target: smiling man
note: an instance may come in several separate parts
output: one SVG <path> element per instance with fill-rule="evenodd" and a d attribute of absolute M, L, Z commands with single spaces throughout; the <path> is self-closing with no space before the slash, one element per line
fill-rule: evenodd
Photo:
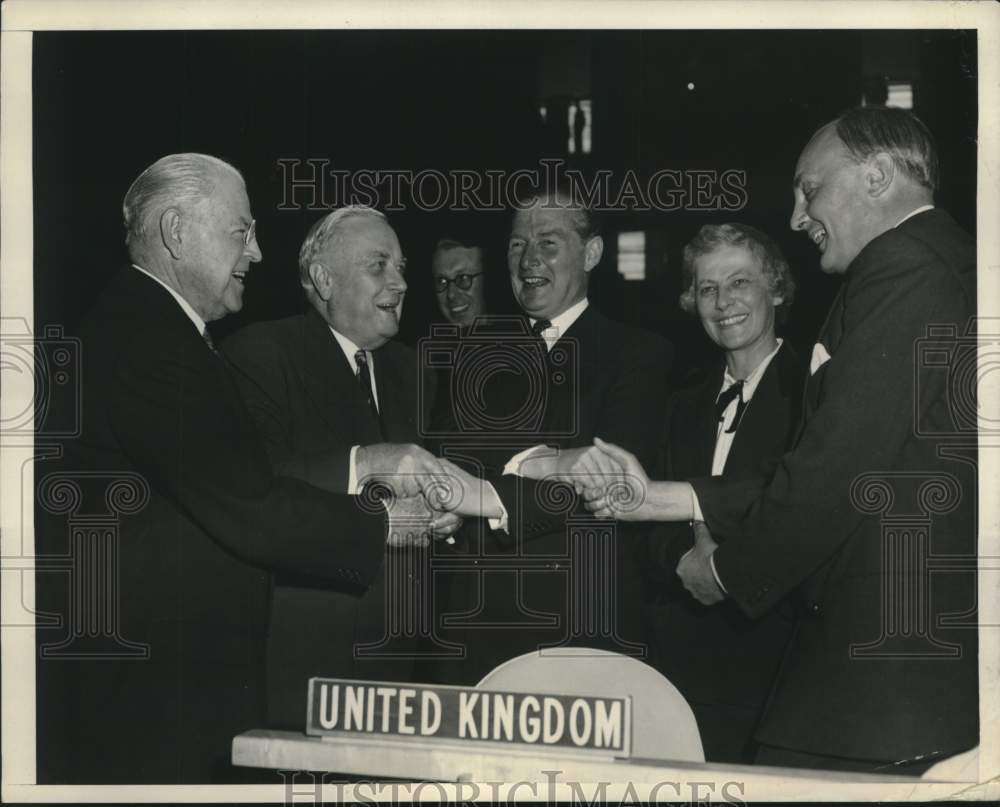
<path fill-rule="evenodd" d="M 172 154 L 159 159 L 138 176 L 124 197 L 123 212 L 130 261 L 107 287 L 82 326 L 82 435 L 65 440 L 65 465 L 47 479 L 76 492 L 79 506 L 102 517 L 100 529 L 74 539 L 78 522 L 56 498 L 40 493 L 36 536 L 40 555 L 72 557 L 78 571 L 101 568 L 111 575 L 106 588 L 87 575 L 92 600 L 63 574 L 38 574 L 38 608 L 61 619 L 60 627 L 39 626 L 38 694 L 39 782 L 107 784 L 185 784 L 245 781 L 247 771 L 231 767 L 232 737 L 264 723 L 263 655 L 269 596 L 268 571 L 307 574 L 327 585 L 341 584 L 363 590 L 378 573 L 385 554 L 385 516 L 363 512 L 352 499 L 273 473 L 249 415 L 233 385 L 230 370 L 207 336 L 206 324 L 241 309 L 245 274 L 261 257 L 244 179 L 234 167 L 208 154 Z M 84 653 L 73 649 L 75 626 L 85 626 L 90 642 Z"/>
<path fill-rule="evenodd" d="M 299 279 L 310 306 L 307 314 L 252 325 L 228 338 L 222 349 L 239 372 L 237 380 L 275 470 L 336 492 L 357 493 L 366 477 L 395 469 L 414 478 L 440 470 L 435 458 L 418 445 L 418 383 L 431 393 L 434 385 L 420 379 L 419 361 L 411 349 L 395 340 L 407 290 L 406 263 L 397 236 L 382 213 L 360 205 L 335 210 L 312 225 L 299 251 Z M 308 681 L 312 675 L 405 681 L 412 679 L 412 660 L 361 658 L 354 653 L 355 644 L 380 641 L 386 633 L 384 572 L 367 591 L 351 585 L 331 587 L 306 575 L 281 575 L 276 580 L 268 641 L 268 712 L 270 725 L 303 730 Z M 460 520 L 449 514 L 435 523 L 440 534 L 452 532 Z M 389 549 L 389 563 L 402 564 L 402 550 Z"/>
<path fill-rule="evenodd" d="M 954 394 L 975 400 L 975 384 L 958 386 L 957 351 L 937 354 L 938 364 L 918 361 L 920 343 L 935 331 L 947 341 L 969 333 L 976 310 L 975 244 L 947 213 L 932 206 L 939 168 L 932 135 L 914 115 L 898 108 L 855 108 L 819 129 L 800 154 L 795 173 L 791 229 L 806 233 L 819 250 L 821 270 L 846 276 L 813 349 L 798 436 L 770 474 L 733 482 L 717 477 L 645 484 L 642 468 L 625 452 L 604 446 L 629 472 L 646 499 L 621 518 L 670 521 L 702 518 L 718 544 L 705 534 L 676 567 L 684 586 L 704 605 L 730 598 L 750 617 L 761 616 L 793 590 L 804 606 L 758 731 L 758 763 L 915 774 L 936 761 L 978 744 L 976 585 L 974 568 L 932 575 L 927 557 L 974 558 L 976 551 L 976 447 L 967 437 L 958 449 Z M 604 515 L 616 510 L 595 487 L 590 506 Z M 936 485 L 949 492 L 937 503 L 926 494 Z M 898 527 L 908 519 L 918 519 L 921 527 Z"/>
<path fill-rule="evenodd" d="M 454 396 L 468 394 L 466 409 L 481 415 L 440 440 L 462 450 L 455 454 L 475 458 L 492 485 L 487 503 L 501 506 L 484 512 L 496 529 L 486 537 L 486 552 L 516 552 L 529 561 L 524 568 L 443 577 L 456 612 L 485 609 L 493 625 L 449 633 L 449 638 L 466 642 L 469 657 L 460 663 L 442 662 L 436 673 L 449 683 L 474 683 L 503 661 L 547 644 L 576 641 L 622 649 L 622 633 L 638 638 L 624 623 L 618 601 L 608 635 L 580 637 L 578 628 L 603 592 L 585 593 L 572 603 L 563 560 L 538 568 L 540 558 L 566 558 L 571 552 L 566 518 L 574 513 L 572 498 L 545 479 L 589 447 L 595 435 L 619 441 L 649 460 L 655 455 L 657 429 L 665 402 L 671 349 L 662 337 L 610 320 L 587 300 L 589 279 L 602 258 L 604 244 L 595 214 L 568 188 L 532 190 L 514 211 L 509 232 L 507 262 L 512 290 L 525 316 L 514 332 L 477 335 L 475 385 L 455 386 Z M 617 591 L 628 594 L 632 573 L 624 568 L 635 545 L 620 538 L 613 547 L 619 553 Z M 509 318 L 496 322 L 498 329 L 510 325 Z M 581 505 L 576 515 L 588 519 Z M 507 519 L 494 517 L 502 510 Z"/>
<path fill-rule="evenodd" d="M 482 246 L 465 244 L 452 237 L 439 239 L 432 257 L 432 277 L 439 310 L 448 322 L 467 329 L 477 318 L 486 314 L 485 281 Z"/>

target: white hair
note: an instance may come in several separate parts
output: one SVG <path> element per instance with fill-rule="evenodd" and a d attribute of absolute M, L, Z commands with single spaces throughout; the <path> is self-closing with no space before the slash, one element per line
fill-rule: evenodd
<path fill-rule="evenodd" d="M 222 160 L 210 155 L 194 153 L 181 153 L 164 156 L 145 169 L 132 183 L 125 195 L 122 206 L 124 223 L 126 230 L 126 243 L 132 253 L 143 242 L 149 232 L 156 229 L 159 218 L 166 209 L 174 205 L 193 204 L 210 196 L 215 188 L 217 175 L 220 169 L 234 172 L 243 182 L 243 177 L 236 168 Z"/>
<path fill-rule="evenodd" d="M 316 258 L 339 233 L 340 225 L 349 218 L 365 216 L 385 220 L 385 215 L 376 209 L 362 205 L 348 205 L 330 213 L 312 225 L 301 246 L 299 254 L 299 269 L 300 283 L 308 292 L 312 284 L 309 272 L 309 268 Z"/>

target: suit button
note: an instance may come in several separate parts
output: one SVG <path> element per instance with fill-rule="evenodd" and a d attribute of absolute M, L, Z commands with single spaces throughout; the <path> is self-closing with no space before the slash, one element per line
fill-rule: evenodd
<path fill-rule="evenodd" d="M 819 615 L 821 612 L 821 606 L 819 602 L 812 602 L 809 607 L 809 611 L 814 615 Z"/>

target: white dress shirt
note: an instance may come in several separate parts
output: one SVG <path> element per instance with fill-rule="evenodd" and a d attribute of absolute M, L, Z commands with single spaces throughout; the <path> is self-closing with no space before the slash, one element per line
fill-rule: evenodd
<path fill-rule="evenodd" d="M 734 421 L 738 405 L 738 399 L 733 399 L 725 409 L 721 420 L 718 425 L 711 472 L 713 476 L 721 475 L 724 468 L 736 434 L 728 431 Z M 776 348 L 763 359 L 744 381 L 742 392 L 742 398 L 745 404 L 749 404 L 759 383 L 767 368 L 781 347 L 783 340 L 778 338 Z M 738 381 L 730 374 L 728 366 L 724 373 L 724 378 L 719 395 Z M 698 518 L 694 520 L 704 520 Z"/>

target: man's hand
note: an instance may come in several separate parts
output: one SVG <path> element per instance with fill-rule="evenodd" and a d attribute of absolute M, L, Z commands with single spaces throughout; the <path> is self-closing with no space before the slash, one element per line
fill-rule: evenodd
<path fill-rule="evenodd" d="M 439 539 L 452 535 L 462 525 L 462 518 L 452 513 L 443 513 L 430 508 L 422 495 L 399 497 L 384 501 L 389 510 L 389 533 L 386 544 L 393 547 L 414 546 L 427 546 L 432 538 Z"/>
<path fill-rule="evenodd" d="M 437 477 L 438 486 L 426 492 L 430 505 L 437 509 L 449 511 L 461 516 L 491 518 L 500 518 L 503 514 L 503 509 L 491 484 L 470 474 L 447 459 L 441 459 L 440 464 L 444 473 L 442 477 Z"/>
<path fill-rule="evenodd" d="M 582 451 L 577 456 L 569 479 L 582 494 L 586 508 L 599 517 L 633 521 L 648 520 L 648 515 L 645 507 L 650 485 L 646 472 L 633 454 L 613 444 L 607 443 L 595 437 L 593 447 Z"/>
<path fill-rule="evenodd" d="M 444 475 L 444 471 L 437 457 L 415 444 L 401 444 L 382 443 L 358 447 L 355 460 L 358 483 L 378 482 L 388 486 L 397 497 L 411 497 L 434 486 Z"/>
<path fill-rule="evenodd" d="M 713 605 L 723 600 L 725 596 L 715 579 L 710 560 L 712 555 L 718 546 L 712 537 L 706 525 L 702 522 L 694 522 L 695 546 L 680 558 L 676 571 L 686 589 L 696 600 L 704 605 Z"/>
<path fill-rule="evenodd" d="M 448 538 L 453 535 L 460 529 L 463 524 L 463 518 L 456 513 L 436 510 L 432 510 L 433 516 L 430 525 L 430 530 L 431 534 L 435 539 Z"/>

